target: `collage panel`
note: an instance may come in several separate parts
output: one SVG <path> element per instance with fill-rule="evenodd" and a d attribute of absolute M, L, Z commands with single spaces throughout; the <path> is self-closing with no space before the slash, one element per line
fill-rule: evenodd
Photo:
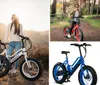
<path fill-rule="evenodd" d="M 49 85 L 49 27 L 50 16 L 49 9 L 49 1 L 47 0 L 0 0 L 0 85 Z"/>
<path fill-rule="evenodd" d="M 0 3 L 0 85 L 100 85 L 99 79 L 100 73 L 99 64 L 100 32 L 100 0 L 1 0 Z"/>
<path fill-rule="evenodd" d="M 100 69 L 98 68 L 99 66 L 99 50 L 96 49 L 100 47 L 100 43 L 98 42 L 51 42 L 50 45 L 50 54 L 49 61 L 50 59 L 49 63 L 50 61 L 49 68 L 49 85 L 60 85 L 58 84 L 67 85 L 99 85 L 100 82 L 99 81 Z"/>
<path fill-rule="evenodd" d="M 50 40 L 53 41 L 100 41 L 100 28 L 99 30 L 100 26 L 100 0 L 49 0 L 51 1 L 50 4 Z"/>

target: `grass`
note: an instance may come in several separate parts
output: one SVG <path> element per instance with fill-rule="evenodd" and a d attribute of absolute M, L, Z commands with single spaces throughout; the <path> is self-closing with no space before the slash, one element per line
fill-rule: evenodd
<path fill-rule="evenodd" d="M 81 19 L 87 21 L 92 27 L 96 28 L 100 28 L 100 19 L 94 19 L 97 17 L 99 17 L 100 18 L 100 15 L 86 15 L 85 14 L 84 19 Z M 65 26 L 69 26 L 70 24 L 68 21 L 71 19 L 67 17 L 67 18 L 63 20 L 59 20 L 55 19 L 56 20 L 52 23 L 51 24 L 51 28 L 63 28 Z"/>
<path fill-rule="evenodd" d="M 55 21 L 52 23 L 51 24 L 51 28 L 57 28 L 55 27 L 59 28 L 62 28 L 69 25 L 71 23 L 67 22 L 71 19 L 67 18 L 61 21 Z"/>
<path fill-rule="evenodd" d="M 100 15 L 96 16 L 98 15 L 87 15 L 89 16 L 85 16 L 85 18 L 83 20 L 87 21 L 92 27 L 96 28 L 100 28 L 100 19 L 94 19 L 94 17 L 98 17 L 99 16 L 100 18 Z"/>

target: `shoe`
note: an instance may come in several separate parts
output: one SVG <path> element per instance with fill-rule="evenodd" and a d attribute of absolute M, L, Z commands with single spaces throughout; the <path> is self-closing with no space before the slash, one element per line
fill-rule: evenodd
<path fill-rule="evenodd" d="M 17 79 L 17 70 L 15 69 L 11 69 L 8 74 L 8 77 L 14 80 L 15 82 Z"/>
<path fill-rule="evenodd" d="M 15 69 L 10 73 L 16 74 L 17 72 L 17 70 Z"/>
<path fill-rule="evenodd" d="M 17 73 L 17 70 L 14 68 L 9 71 L 10 74 Z"/>
<path fill-rule="evenodd" d="M 76 39 L 76 35 L 74 38 Z"/>
<path fill-rule="evenodd" d="M 66 36 L 69 38 L 71 38 L 71 35 L 69 34 Z"/>

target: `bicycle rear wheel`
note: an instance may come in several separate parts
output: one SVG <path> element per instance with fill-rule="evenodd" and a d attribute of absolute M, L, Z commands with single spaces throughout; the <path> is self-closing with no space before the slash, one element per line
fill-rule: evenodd
<path fill-rule="evenodd" d="M 1 55 L 0 56 L 0 77 L 2 77 L 6 75 L 7 75 L 8 71 L 9 73 L 10 64 L 8 60 L 5 56 Z"/>
<path fill-rule="evenodd" d="M 67 38 L 68 32 L 69 34 L 70 27 L 66 26 L 65 28 L 64 26 L 63 32 L 65 37 Z"/>
<path fill-rule="evenodd" d="M 21 65 L 20 68 L 21 75 L 26 79 L 32 81 L 37 79 L 40 78 L 40 77 L 42 73 L 42 67 L 40 63 L 35 59 L 31 58 L 27 58 L 28 64 L 31 66 L 29 67 L 27 66 L 27 62 L 24 60 Z"/>
<path fill-rule="evenodd" d="M 65 82 L 66 78 L 66 69 L 64 65 L 62 63 L 58 62 L 57 65 L 56 63 L 53 69 L 53 77 L 56 82 L 56 83 L 63 84 L 61 83 Z"/>

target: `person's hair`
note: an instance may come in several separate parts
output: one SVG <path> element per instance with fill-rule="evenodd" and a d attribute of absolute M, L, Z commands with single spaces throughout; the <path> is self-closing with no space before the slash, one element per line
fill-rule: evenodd
<path fill-rule="evenodd" d="M 15 29 L 14 34 L 15 34 L 19 35 L 20 33 L 20 25 L 18 17 L 14 14 L 12 16 L 15 18 L 13 22 L 11 24 L 10 30 L 12 30 L 12 26 L 14 25 Z"/>

